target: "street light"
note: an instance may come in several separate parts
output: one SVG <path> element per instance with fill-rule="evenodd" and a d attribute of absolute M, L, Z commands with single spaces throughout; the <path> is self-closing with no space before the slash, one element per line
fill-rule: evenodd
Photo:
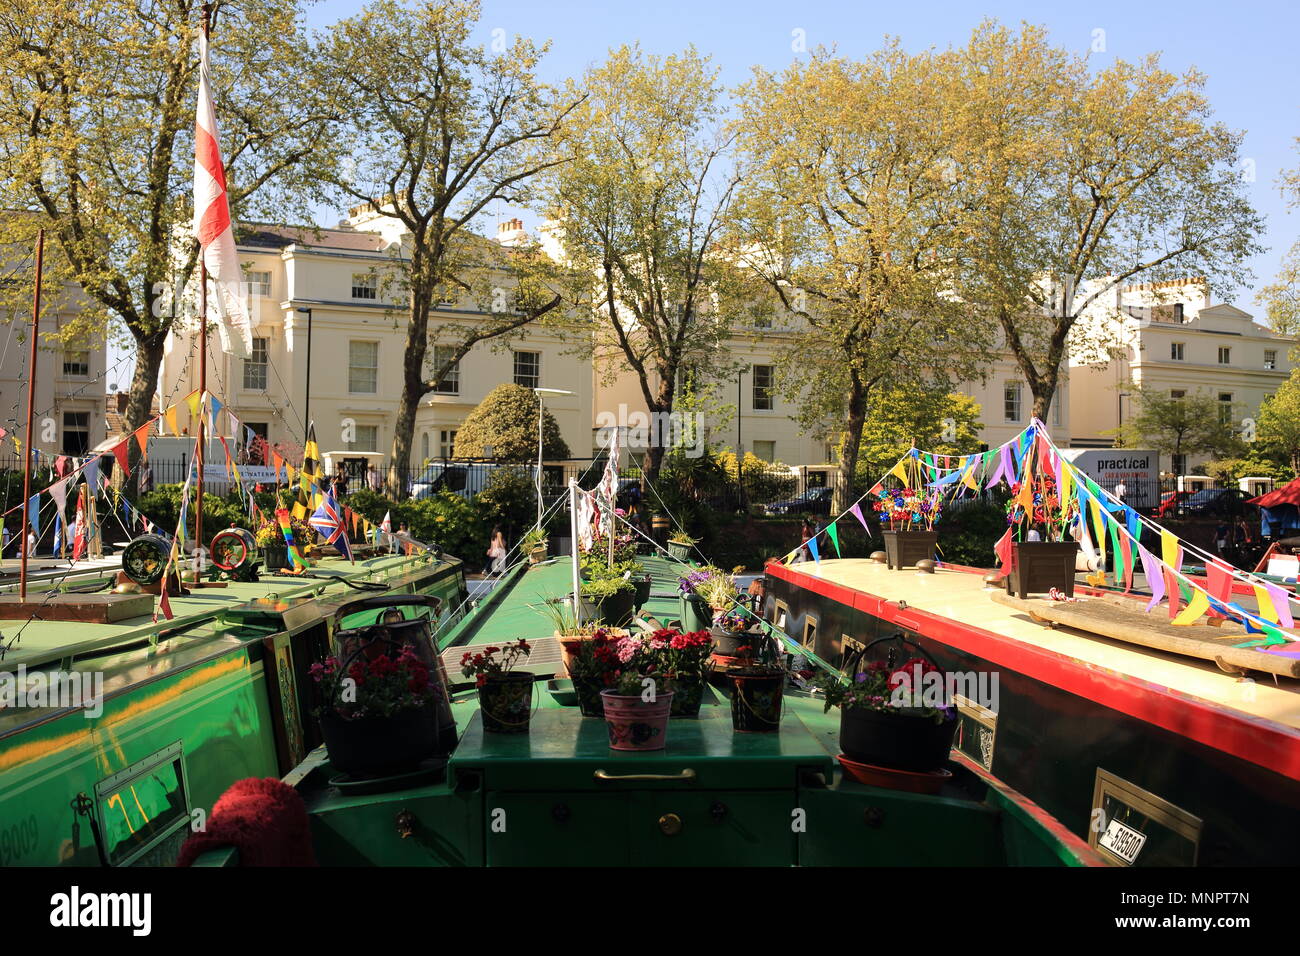
<path fill-rule="evenodd" d="M 306 378 L 305 384 L 306 388 L 306 397 L 304 407 L 304 443 L 306 440 L 307 430 L 310 426 L 311 419 L 309 414 L 310 394 L 311 350 L 312 326 L 312 309 L 308 307 L 300 307 L 295 310 L 299 313 L 305 313 L 307 317 Z"/>
<path fill-rule="evenodd" d="M 538 427 L 538 455 L 536 479 L 537 495 L 537 522 L 536 527 L 540 529 L 542 522 L 542 475 L 544 411 L 542 401 L 543 394 L 571 396 L 577 394 L 572 391 L 550 388 L 534 387 L 532 390 L 537 397 L 539 404 Z"/>

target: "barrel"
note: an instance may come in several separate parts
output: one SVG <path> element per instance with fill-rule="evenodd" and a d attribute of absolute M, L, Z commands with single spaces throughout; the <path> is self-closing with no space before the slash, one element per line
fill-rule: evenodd
<path fill-rule="evenodd" d="M 140 585 L 151 585 L 161 580 L 170 558 L 171 546 L 164 538 L 155 534 L 145 534 L 132 539 L 122 551 L 122 569 L 129 579 Z"/>
<path fill-rule="evenodd" d="M 244 529 L 233 526 L 217 533 L 213 538 L 210 551 L 212 563 L 221 571 L 233 571 L 251 562 L 256 553 L 256 544 L 253 535 Z"/>

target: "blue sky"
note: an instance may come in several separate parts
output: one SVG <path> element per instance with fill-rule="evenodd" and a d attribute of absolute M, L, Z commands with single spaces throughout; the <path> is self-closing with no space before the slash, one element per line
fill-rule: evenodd
<path fill-rule="evenodd" d="M 808 48 L 825 43 L 852 57 L 877 49 L 885 36 L 897 36 L 906 48 L 916 50 L 962 43 L 981 20 L 990 16 L 1010 25 L 1025 21 L 1046 26 L 1056 44 L 1085 53 L 1100 35 L 1105 51 L 1090 54 L 1098 66 L 1159 51 L 1165 67 L 1179 73 L 1193 66 L 1208 76 L 1207 90 L 1218 120 L 1245 133 L 1242 156 L 1254 162 L 1254 182 L 1248 186 L 1254 206 L 1267 217 L 1266 250 L 1251 263 L 1255 276 L 1251 288 L 1213 290 L 1215 301 L 1228 300 L 1263 319 L 1254 301 L 1254 288 L 1272 279 L 1280 261 L 1300 233 L 1300 211 L 1291 212 L 1276 184 L 1280 171 L 1300 164 L 1295 141 L 1300 132 L 1300 67 L 1294 47 L 1300 15 L 1292 3 L 1206 2 L 1202 0 L 1103 2 L 916 2 L 774 2 L 767 0 L 661 0 L 651 3 L 485 0 L 476 39 L 487 44 L 497 29 L 552 43 L 541 72 L 544 80 L 557 82 L 601 60 L 610 47 L 638 40 L 647 51 L 665 55 L 692 44 L 715 59 L 728 86 L 745 81 L 753 64 L 776 70 L 793 60 L 793 31 L 804 30 Z M 362 0 L 323 0 L 309 9 L 308 25 L 321 29 L 362 9 Z M 320 210 L 319 223 L 332 226 L 339 217 L 335 210 Z"/>

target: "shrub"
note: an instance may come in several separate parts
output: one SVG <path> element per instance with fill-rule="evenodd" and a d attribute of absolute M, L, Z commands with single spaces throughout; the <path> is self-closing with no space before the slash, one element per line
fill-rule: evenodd
<path fill-rule="evenodd" d="M 204 536 L 206 544 L 215 533 L 232 525 L 251 531 L 255 531 L 254 523 L 246 513 L 244 500 L 236 490 L 226 495 L 204 494 Z M 135 503 L 136 508 L 154 523 L 169 533 L 173 533 L 178 524 L 182 484 L 172 484 L 160 486 L 139 496 Z M 194 502 L 192 493 L 187 518 L 187 530 L 192 536 L 194 532 Z"/>
<path fill-rule="evenodd" d="M 796 476 L 790 472 L 789 467 L 781 462 L 769 462 L 759 458 L 751 452 L 746 452 L 743 458 L 743 484 L 751 503 L 767 503 L 792 497 L 798 484 Z M 727 450 L 718 456 L 718 462 L 734 486 L 740 477 L 737 470 L 736 454 Z"/>
<path fill-rule="evenodd" d="M 509 461 L 530 461 L 536 459 L 538 428 L 538 398 L 531 390 L 508 382 L 494 388 L 465 419 L 457 433 L 456 443 L 458 455 L 473 458 L 493 458 Z M 543 423 L 543 456 L 549 459 L 565 459 L 571 455 L 552 414 L 547 410 Z M 493 450 L 490 457 L 487 452 L 489 446 Z"/>
<path fill-rule="evenodd" d="M 527 528 L 531 527 L 536 521 L 536 491 L 532 476 L 523 467 L 494 468 L 489 475 L 481 492 L 474 498 L 484 524 L 489 527 L 496 525 L 501 527 L 508 541 L 514 541 Z"/>

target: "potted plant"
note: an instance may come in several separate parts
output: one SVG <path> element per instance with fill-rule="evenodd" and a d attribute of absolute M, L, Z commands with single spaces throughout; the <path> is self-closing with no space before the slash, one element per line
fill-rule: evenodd
<path fill-rule="evenodd" d="M 673 691 L 671 717 L 698 716 L 708 675 L 708 662 L 713 643 L 710 633 L 704 630 L 685 633 L 675 628 L 664 628 L 650 634 L 650 642 L 664 641 L 664 669 Z"/>
<path fill-rule="evenodd" d="M 732 576 L 718 568 L 710 565 L 689 574 L 684 580 L 690 581 L 695 592 L 711 609 L 711 618 L 715 619 L 735 606 L 737 592 Z"/>
<path fill-rule="evenodd" d="M 1073 595 L 1079 543 L 1068 536 L 1068 528 L 1078 514 L 1077 502 L 1073 499 L 1062 502 L 1053 476 L 1045 473 L 1033 477 L 1028 493 L 1019 482 L 1011 487 L 1012 496 L 1007 506 L 1007 520 L 1013 531 L 1011 567 L 1005 582 L 1006 591 L 1024 598 L 1030 593 L 1046 593 L 1056 587 L 1068 597 Z"/>
<path fill-rule="evenodd" d="M 544 529 L 539 526 L 528 531 L 521 540 L 521 550 L 527 553 L 531 566 L 546 560 L 547 556 L 548 537 Z"/>
<path fill-rule="evenodd" d="M 597 628 L 588 640 L 573 641 L 572 649 L 566 648 L 568 670 L 578 699 L 580 711 L 584 717 L 604 717 L 602 691 L 609 688 L 616 680 L 616 675 L 621 669 L 621 663 L 615 653 L 616 644 L 627 634 L 617 634 L 603 628 Z"/>
<path fill-rule="evenodd" d="M 737 606 L 717 617 L 710 631 L 715 644 L 714 650 L 716 654 L 730 658 L 736 656 L 739 648 L 749 643 L 750 634 L 755 624 L 755 617 L 741 607 Z"/>
<path fill-rule="evenodd" d="M 615 626 L 621 626 L 629 622 L 634 611 L 635 586 L 625 575 L 614 573 L 602 573 L 581 583 L 581 598 L 585 618 Z"/>
<path fill-rule="evenodd" d="M 680 606 L 680 618 L 683 628 L 691 631 L 711 627 L 713 612 L 706 601 L 696 592 L 696 585 L 706 579 L 709 575 L 708 571 L 701 569 L 691 571 L 679 578 L 678 587 Z"/>
<path fill-rule="evenodd" d="M 666 643 L 646 634 L 624 636 L 613 644 L 612 653 L 617 659 L 619 666 L 605 676 L 609 685 L 601 694 L 610 746 L 614 750 L 647 751 L 664 749 L 674 693 L 664 667 L 667 662 Z"/>
<path fill-rule="evenodd" d="M 255 536 L 255 542 L 261 553 L 263 564 L 267 571 L 273 571 L 289 567 L 288 549 L 282 532 L 278 524 L 274 521 L 264 521 L 257 529 Z"/>
<path fill-rule="evenodd" d="M 309 668 L 322 703 L 317 710 L 331 765 L 353 777 L 386 775 L 413 768 L 423 759 L 437 753 L 440 727 L 436 703 L 440 688 L 409 645 L 395 659 L 383 654 L 369 660 L 358 650 L 344 662 L 333 656 Z"/>
<path fill-rule="evenodd" d="M 669 536 L 667 545 L 670 556 L 678 561 L 688 561 L 692 548 L 699 543 L 699 539 L 694 538 L 682 531 L 673 531 Z"/>
<path fill-rule="evenodd" d="M 887 567 L 893 569 L 914 566 L 918 560 L 934 558 L 938 534 L 933 528 L 942 509 L 941 493 L 937 491 L 921 492 L 905 487 L 892 491 L 882 491 L 871 507 L 879 514 L 885 546 Z"/>
<path fill-rule="evenodd" d="M 733 729 L 738 732 L 774 732 L 779 730 L 783 704 L 783 690 L 787 675 L 781 664 L 781 655 L 774 639 L 765 633 L 751 635 L 751 640 L 737 649 L 737 664 L 728 671 L 726 676 L 732 688 L 731 703 Z"/>
<path fill-rule="evenodd" d="M 840 749 L 850 762 L 867 766 L 929 774 L 942 769 L 947 760 L 958 721 L 956 711 L 948 698 L 945 674 L 930 661 L 922 657 L 912 657 L 896 668 L 888 661 L 875 661 L 859 668 L 855 662 L 852 677 L 826 676 L 814 680 L 826 692 L 825 709 L 841 708 Z"/>
<path fill-rule="evenodd" d="M 531 653 L 531 646 L 522 638 L 516 642 L 504 644 L 504 648 L 489 646 L 479 653 L 466 652 L 461 661 L 462 675 L 467 678 L 474 676 L 478 690 L 484 731 L 496 733 L 527 733 L 529 728 L 534 675 L 530 672 L 513 670 L 514 664 Z"/>

